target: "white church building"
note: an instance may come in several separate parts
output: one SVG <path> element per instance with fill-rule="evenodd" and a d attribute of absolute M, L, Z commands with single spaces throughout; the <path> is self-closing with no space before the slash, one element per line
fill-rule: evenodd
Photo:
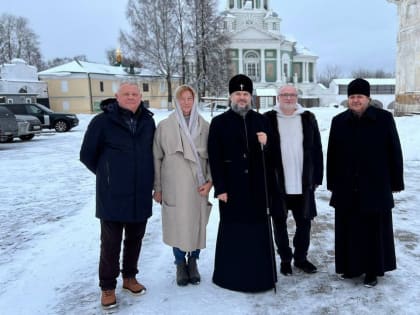
<path fill-rule="evenodd" d="M 276 91 L 279 86 L 290 83 L 297 87 L 299 92 L 299 101 L 303 106 L 320 106 L 320 96 L 331 93 L 325 87 L 317 84 L 316 78 L 317 62 L 318 56 L 295 40 L 281 34 L 281 19 L 276 12 L 271 11 L 270 0 L 226 0 L 226 10 L 221 13 L 224 19 L 224 28 L 230 38 L 229 53 L 231 64 L 231 74 L 243 73 L 251 78 L 254 83 L 255 94 L 257 98 L 257 106 L 263 107 L 272 106 L 275 101 Z"/>

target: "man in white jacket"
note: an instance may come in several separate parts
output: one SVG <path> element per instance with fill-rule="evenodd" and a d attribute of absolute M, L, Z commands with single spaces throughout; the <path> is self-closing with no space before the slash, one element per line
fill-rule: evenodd
<path fill-rule="evenodd" d="M 314 115 L 297 103 L 298 96 L 296 88 L 290 84 L 280 88 L 278 94 L 278 103 L 273 110 L 264 114 L 269 120 L 272 132 L 270 150 L 273 171 L 269 173 L 271 178 L 270 184 L 271 212 L 273 220 L 275 240 L 281 260 L 280 271 L 285 276 L 292 274 L 291 260 L 295 260 L 293 265 L 307 273 L 315 273 L 317 269 L 307 258 L 310 241 L 311 220 L 316 216 L 316 208 L 314 194 L 316 187 L 322 183 L 323 171 L 323 157 L 319 129 Z M 296 231 L 293 241 L 294 251 L 290 248 L 287 227 L 288 210 L 291 210 L 296 224 Z"/>

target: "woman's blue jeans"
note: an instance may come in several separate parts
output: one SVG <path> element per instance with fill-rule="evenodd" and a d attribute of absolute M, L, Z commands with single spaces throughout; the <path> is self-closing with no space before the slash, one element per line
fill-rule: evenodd
<path fill-rule="evenodd" d="M 185 257 L 187 256 L 188 258 L 192 257 L 193 258 L 199 259 L 200 249 L 197 249 L 193 251 L 189 252 L 185 252 L 180 249 L 176 247 L 173 247 L 173 253 L 175 257 L 175 264 L 179 264 L 185 262 Z"/>

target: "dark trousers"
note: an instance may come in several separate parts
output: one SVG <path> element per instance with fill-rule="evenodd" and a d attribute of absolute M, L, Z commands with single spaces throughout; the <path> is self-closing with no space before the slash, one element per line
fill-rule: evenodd
<path fill-rule="evenodd" d="M 296 226 L 295 234 L 293 239 L 294 253 L 292 253 L 292 250 L 289 245 L 289 240 L 287 228 L 287 216 L 273 218 L 274 234 L 276 245 L 282 262 L 291 262 L 292 258 L 296 261 L 301 261 L 306 260 L 308 249 L 309 249 L 310 241 L 311 219 L 304 218 L 303 213 L 303 195 L 286 195 L 286 203 L 287 209 L 292 211 Z"/>
<path fill-rule="evenodd" d="M 135 276 L 138 272 L 137 265 L 142 243 L 142 240 L 145 232 L 147 221 L 143 222 L 127 223 L 109 221 L 101 220 L 101 243 L 99 269 L 99 285 L 102 290 L 106 290 L 115 289 L 117 281 L 116 280 L 120 271 L 120 256 L 123 231 L 124 231 L 123 251 L 122 260 L 122 270 L 121 270 L 123 278 L 130 278 Z"/>

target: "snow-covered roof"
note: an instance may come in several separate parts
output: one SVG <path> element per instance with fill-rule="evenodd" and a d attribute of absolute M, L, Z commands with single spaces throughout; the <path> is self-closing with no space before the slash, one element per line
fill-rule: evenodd
<path fill-rule="evenodd" d="M 371 85 L 394 85 L 397 83 L 396 82 L 395 78 L 365 78 L 369 83 Z M 347 85 L 355 78 L 341 78 L 339 79 L 333 79 L 332 82 L 333 82 L 337 85 Z"/>
<path fill-rule="evenodd" d="M 275 88 L 256 88 L 256 95 L 259 96 L 277 96 L 277 92 Z"/>
<path fill-rule="evenodd" d="M 275 40 L 277 41 L 281 39 L 281 37 L 279 34 L 272 32 L 253 26 L 246 26 L 242 28 L 231 32 L 230 38 L 233 40 L 248 40 L 248 41 L 252 39 L 265 40 Z"/>
<path fill-rule="evenodd" d="M 26 61 L 20 58 L 13 58 L 11 61 L 12 64 L 25 64 L 26 66 L 27 62 Z"/>
<path fill-rule="evenodd" d="M 45 70 L 38 73 L 40 75 L 47 75 L 52 74 L 57 75 L 61 73 L 93 73 L 97 74 L 118 75 L 128 75 L 126 68 L 121 66 L 115 66 L 103 64 L 87 62 L 75 60 L 68 63 Z M 149 70 L 145 69 L 135 68 L 136 75 L 145 76 L 160 76 L 160 75 Z"/>
<path fill-rule="evenodd" d="M 269 11 L 268 11 L 265 17 L 265 19 L 270 18 L 278 18 L 279 16 L 277 13 L 271 10 Z"/>
<path fill-rule="evenodd" d="M 231 11 L 223 11 L 222 13 L 221 11 L 221 16 L 224 16 L 226 18 L 230 18 L 234 19 L 237 17 L 229 12 Z"/>
<path fill-rule="evenodd" d="M 293 35 L 288 34 L 285 34 L 283 35 L 285 40 L 293 43 L 298 41 L 296 39 Z"/>
<path fill-rule="evenodd" d="M 298 43 L 296 43 L 295 48 L 298 55 L 312 56 L 316 56 L 317 58 L 317 55 L 313 52 L 304 46 Z"/>

